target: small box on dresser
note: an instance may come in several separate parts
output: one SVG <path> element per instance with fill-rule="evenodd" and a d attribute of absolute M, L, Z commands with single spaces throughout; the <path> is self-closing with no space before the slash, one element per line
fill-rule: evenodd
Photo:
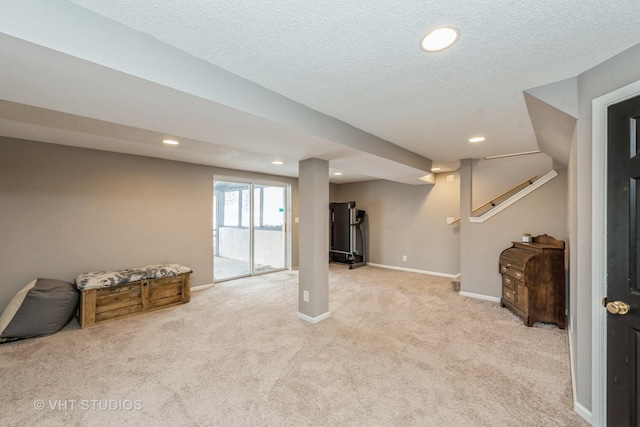
<path fill-rule="evenodd" d="M 566 325 L 565 306 L 565 277 L 564 256 L 565 242 L 546 235 L 540 235 L 533 238 L 532 243 L 513 242 L 513 246 L 504 250 L 500 255 L 499 264 L 499 270 L 502 277 L 502 291 L 501 306 L 506 307 L 522 318 L 525 325 L 532 326 L 535 322 L 552 323 L 564 329 Z"/>

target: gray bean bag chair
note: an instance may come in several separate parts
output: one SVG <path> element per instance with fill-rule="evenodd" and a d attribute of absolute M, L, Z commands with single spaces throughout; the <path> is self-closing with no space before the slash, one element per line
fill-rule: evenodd
<path fill-rule="evenodd" d="M 31 282 L 15 295 L 0 317 L 0 342 L 53 334 L 61 329 L 70 321 L 74 314 L 79 300 L 79 294 L 74 284 L 60 280 L 39 278 Z"/>

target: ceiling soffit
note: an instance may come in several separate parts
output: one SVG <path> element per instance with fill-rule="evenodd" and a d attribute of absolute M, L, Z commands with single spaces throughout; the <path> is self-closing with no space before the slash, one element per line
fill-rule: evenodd
<path fill-rule="evenodd" d="M 424 174 L 430 172 L 430 160 L 309 108 L 140 33 L 67 2 L 41 2 L 45 6 L 31 13 L 29 21 L 14 25 L 5 9 L 0 17 L 0 24 L 5 32 L 14 36 L 0 35 L 0 42 L 3 47 L 3 82 L 0 95 L 5 100 L 140 128 L 253 151 L 288 157 L 295 160 L 315 156 L 331 160 L 340 156 L 339 151 L 360 151 Z M 77 37 L 77 27 L 83 28 L 83 37 Z M 65 96 L 60 96 L 59 88 L 65 88 Z M 144 54 L 145 61 L 133 60 Z"/>

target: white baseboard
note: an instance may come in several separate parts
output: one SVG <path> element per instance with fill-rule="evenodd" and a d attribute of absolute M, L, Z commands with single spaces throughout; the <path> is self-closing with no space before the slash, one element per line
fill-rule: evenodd
<path fill-rule="evenodd" d="M 323 314 L 313 318 L 309 316 L 299 312 L 297 314 L 299 318 L 308 322 L 314 324 L 318 323 L 330 317 L 330 312 L 327 312 Z"/>
<path fill-rule="evenodd" d="M 460 296 L 470 297 L 471 298 L 489 301 L 494 302 L 500 302 L 500 298 L 498 297 L 487 296 L 485 295 L 472 293 L 461 291 L 459 293 Z"/>
<path fill-rule="evenodd" d="M 593 424 L 592 418 L 592 412 L 579 403 L 578 402 L 574 402 L 574 411 L 590 424 Z"/>
<path fill-rule="evenodd" d="M 192 287 L 190 288 L 191 292 L 196 292 L 205 290 L 213 287 L 216 285 L 213 283 L 209 284 L 208 284 Z"/>
<path fill-rule="evenodd" d="M 591 424 L 593 424 L 592 412 L 585 407 L 577 401 L 576 379 L 576 375 L 573 356 L 574 354 L 574 350 L 572 342 L 573 331 L 573 327 L 570 315 L 568 317 L 568 323 L 567 327 L 569 338 L 570 367 L 571 372 L 572 390 L 573 397 L 574 411 L 582 417 L 583 419 Z"/>
<path fill-rule="evenodd" d="M 423 270 L 415 269 L 400 267 L 385 265 L 373 263 L 368 262 L 367 265 L 375 267 L 410 272 L 429 275 L 443 277 L 450 278 L 454 279 L 460 277 L 460 274 L 455 275 L 451 274 L 435 272 Z"/>
<path fill-rule="evenodd" d="M 574 351 L 572 342 L 572 338 L 573 334 L 572 331 L 573 327 L 570 316 L 567 316 L 567 327 L 569 342 L 570 369 L 572 386 L 572 399 L 574 403 L 574 409 L 577 404 L 577 395 L 575 375 L 574 356 Z"/>

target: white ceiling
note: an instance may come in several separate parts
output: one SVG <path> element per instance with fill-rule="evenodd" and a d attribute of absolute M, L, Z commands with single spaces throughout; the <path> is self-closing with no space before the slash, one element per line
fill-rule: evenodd
<path fill-rule="evenodd" d="M 296 177 L 296 161 L 313 155 L 330 161 L 331 167 L 345 172 L 340 182 L 379 178 L 413 183 L 430 168 L 430 161 L 451 171 L 459 160 L 539 149 L 522 92 L 573 77 L 640 41 L 640 3 L 636 0 L 543 0 L 534 2 L 450 0 L 446 2 L 350 0 L 299 1 L 125 0 L 5 0 L 0 3 L 0 52 L 5 57 L 2 67 L 13 71 L 0 73 L 0 134 L 46 140 L 41 127 L 54 127 L 58 144 L 72 139 L 90 147 L 170 158 L 182 160 Z M 430 55 L 418 49 L 419 38 L 429 29 L 446 23 L 460 28 L 461 38 L 451 49 Z M 179 149 L 151 148 L 156 136 L 169 133 L 192 141 Z M 182 109 L 169 119 L 163 116 L 163 101 Z M 286 163 L 277 170 L 267 161 L 278 156 Z M 488 141 L 470 145 L 468 138 L 484 134 Z M 33 84 L 35 79 L 55 81 L 56 87 Z M 82 134 L 82 138 L 63 137 L 60 132 Z M 43 114 L 56 115 L 56 122 L 41 119 Z M 69 123 L 85 123 L 81 128 L 71 129 Z M 224 70 L 249 80 L 233 79 Z M 120 144 L 104 142 L 104 138 L 118 139 Z M 92 94 L 89 100 L 73 94 Z M 25 94 L 26 88 L 36 92 L 32 97 Z M 113 97 L 125 101 L 116 107 Z"/>

